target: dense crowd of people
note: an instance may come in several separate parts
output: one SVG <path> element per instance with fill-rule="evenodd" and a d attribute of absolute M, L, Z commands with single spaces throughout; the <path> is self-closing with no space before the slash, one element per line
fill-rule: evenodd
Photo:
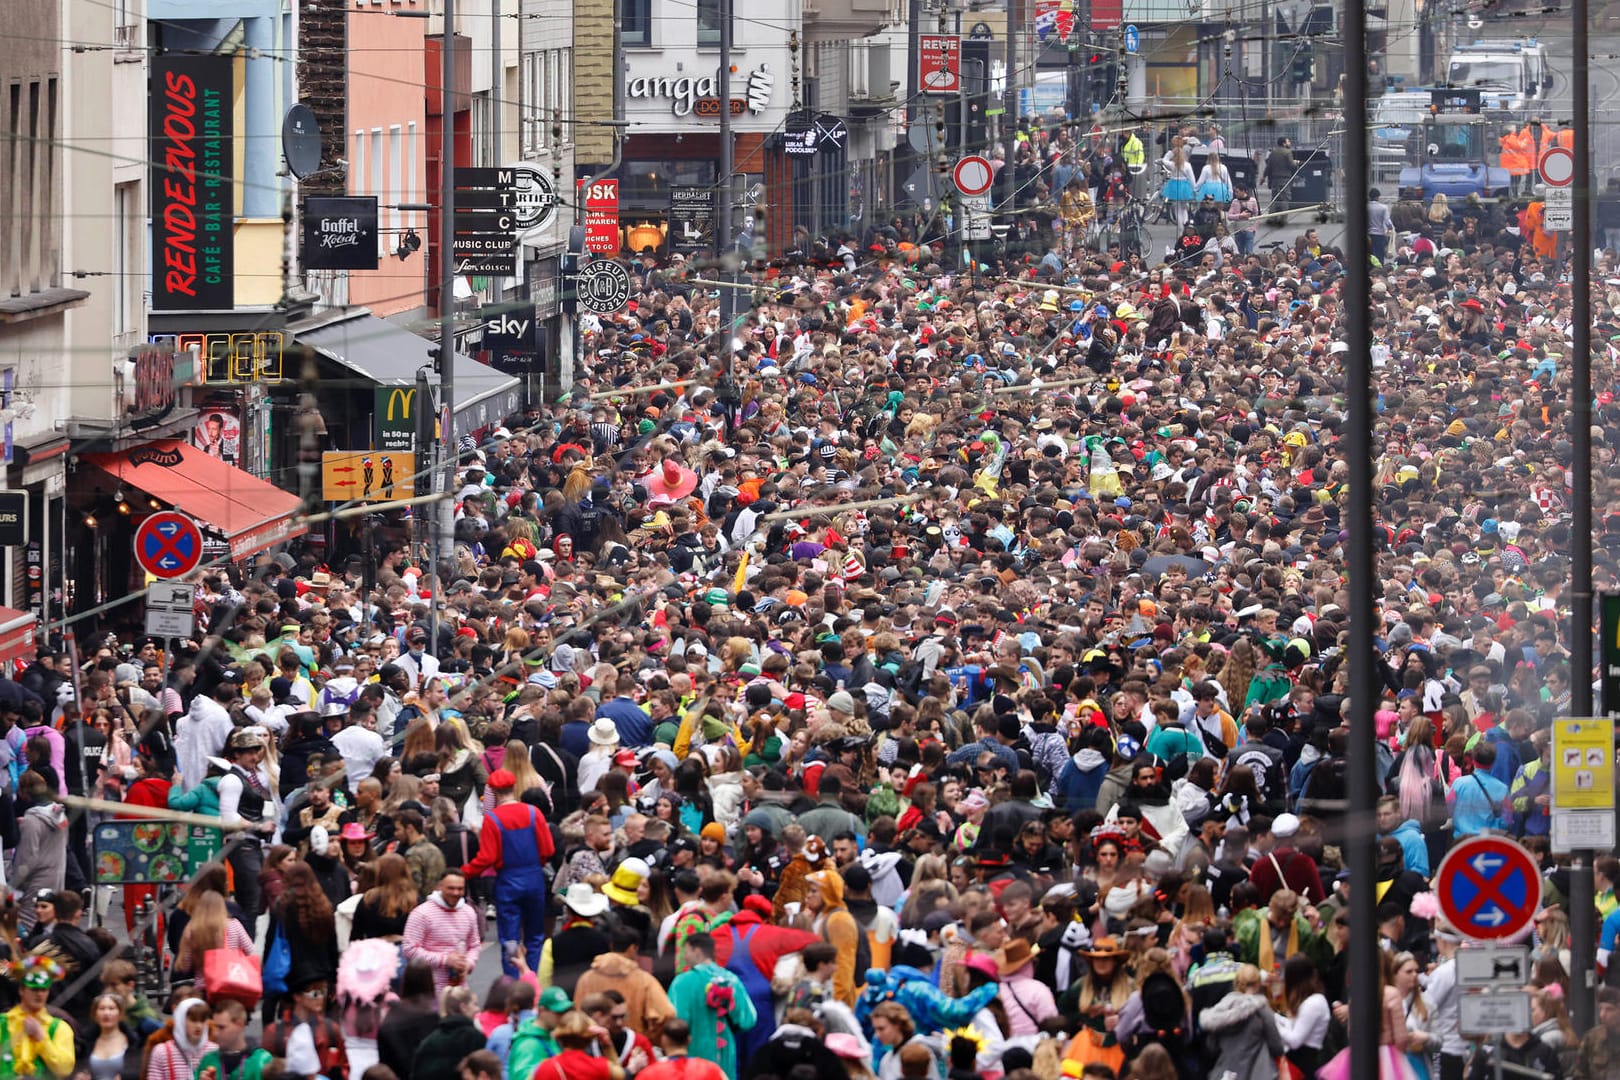
<path fill-rule="evenodd" d="M 610 320 L 587 316 L 574 386 L 559 400 L 464 444 L 453 550 L 437 569 L 395 538 L 348 562 L 306 548 L 197 576 L 197 641 L 108 640 L 78 659 L 48 648 L 0 689 L 0 835 L 9 861 L 0 939 L 14 978 L 0 988 L 0 1078 L 650 1080 L 1268 1078 L 1346 1076 L 1348 905 L 1375 905 L 1382 959 L 1382 1075 L 1450 1080 L 1491 1076 L 1496 1060 L 1578 1080 L 1620 1076 L 1620 989 L 1598 989 L 1599 1026 L 1571 1029 L 1567 859 L 1549 849 L 1549 727 L 1593 664 L 1568 652 L 1569 285 L 1513 226 L 1465 218 L 1427 244 L 1396 243 L 1375 269 L 1371 312 L 1344 312 L 1340 254 L 1310 230 L 1278 251 L 1154 267 L 1081 245 L 961 272 L 899 222 L 761 270 L 764 298 L 728 333 L 714 297 L 680 260 L 639 267 L 631 308 Z M 1533 1027 L 1492 1048 L 1459 1028 L 1458 931 L 1439 916 L 1431 877 L 1452 841 L 1490 831 L 1518 836 L 1546 871 L 1532 943 Z M 1341 857 L 1346 813 L 1345 615 L 1350 587 L 1375 589 L 1379 615 L 1377 881 L 1350 882 Z M 1345 580 L 1344 319 L 1368 318 L 1376 368 L 1377 583 Z M 224 850 L 179 888 L 98 886 L 94 824 L 145 813 L 224 827 Z M 1596 504 L 1616 502 L 1613 339 L 1620 278 L 1596 297 Z M 1620 859 L 1597 860 L 1602 968 L 1620 936 Z M 1620 519 L 1604 516 L 1594 544 L 1599 588 L 1613 586 Z M 1030 181 L 1063 191 L 1043 142 Z M 65 809 L 61 796 L 89 791 L 99 810 Z"/>

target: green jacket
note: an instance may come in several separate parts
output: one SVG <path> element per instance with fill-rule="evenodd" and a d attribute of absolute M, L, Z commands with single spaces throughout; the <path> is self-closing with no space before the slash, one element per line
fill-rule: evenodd
<path fill-rule="evenodd" d="M 522 1023 L 513 1034 L 508 1055 L 506 1073 L 507 1080 L 529 1080 L 540 1064 L 561 1052 L 560 1046 L 548 1031 L 533 1017 Z"/>
<path fill-rule="evenodd" d="M 1270 931 L 1265 908 L 1251 908 L 1241 912 L 1232 920 L 1232 932 L 1238 958 L 1245 963 L 1258 965 L 1260 934 Z M 1320 971 L 1325 971 L 1332 957 L 1331 947 L 1323 936 L 1313 931 L 1305 918 L 1295 915 L 1295 922 L 1298 938 L 1298 951 L 1308 957 Z M 1279 965 L 1284 957 L 1274 955 L 1274 959 Z"/>
<path fill-rule="evenodd" d="M 275 1058 L 267 1051 L 261 1047 L 254 1049 L 245 1056 L 235 1071 L 228 1074 L 223 1068 L 219 1049 L 212 1050 L 205 1054 L 198 1065 L 196 1075 L 201 1076 L 204 1071 L 210 1068 L 215 1069 L 217 1080 L 261 1080 L 265 1069 Z"/>
<path fill-rule="evenodd" d="M 219 777 L 208 777 L 203 779 L 189 792 L 183 792 L 179 784 L 173 785 L 168 796 L 168 808 L 208 816 L 218 816 L 220 811 L 218 789 Z"/>

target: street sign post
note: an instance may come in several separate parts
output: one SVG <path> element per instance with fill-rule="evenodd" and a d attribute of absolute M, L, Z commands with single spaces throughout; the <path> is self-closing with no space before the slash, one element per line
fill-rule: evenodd
<path fill-rule="evenodd" d="M 190 518 L 174 511 L 162 511 L 150 515 L 142 521 L 134 536 L 134 553 L 137 563 L 144 572 L 153 577 L 166 579 L 181 577 L 195 569 L 202 559 L 203 541 L 200 527 Z"/>
<path fill-rule="evenodd" d="M 1529 946 L 1522 944 L 1506 945 L 1479 945 L 1463 947 L 1456 952 L 1457 984 L 1464 989 L 1492 989 L 1504 986 L 1521 986 L 1527 984 L 1530 978 Z"/>
<path fill-rule="evenodd" d="M 164 638 L 189 638 L 195 629 L 194 607 L 193 602 L 195 589 L 192 584 L 184 582 L 158 581 L 149 586 L 146 599 L 145 632 L 148 636 Z"/>
<path fill-rule="evenodd" d="M 1551 186 L 1546 189 L 1543 222 L 1544 230 L 1551 232 L 1563 232 L 1572 231 L 1574 215 L 1573 188 Z"/>
<path fill-rule="evenodd" d="M 1485 1036 L 1528 1032 L 1532 1026 L 1530 1016 L 1530 994 L 1521 990 L 1484 993 L 1466 993 L 1459 996 L 1459 1028 L 1464 1035 Z"/>
<path fill-rule="evenodd" d="M 1591 849 L 1607 849 L 1615 847 L 1615 823 L 1614 720 L 1608 717 L 1594 718 L 1558 718 L 1553 721 L 1551 836 L 1553 850 L 1560 853 Z"/>
<path fill-rule="evenodd" d="M 1136 25 L 1127 25 L 1124 29 L 1124 47 L 1127 55 L 1137 55 L 1140 50 L 1140 33 Z"/>
<path fill-rule="evenodd" d="M 1442 913 L 1461 935 L 1478 940 L 1506 940 L 1528 927 L 1538 907 L 1541 895 L 1541 875 L 1534 857 L 1518 843 L 1500 836 L 1480 835 L 1460 841 L 1443 859 L 1436 875 L 1436 891 Z"/>

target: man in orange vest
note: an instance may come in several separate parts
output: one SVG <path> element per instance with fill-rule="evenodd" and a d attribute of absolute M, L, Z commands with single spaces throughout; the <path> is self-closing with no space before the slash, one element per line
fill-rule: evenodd
<path fill-rule="evenodd" d="M 1534 155 L 1535 145 L 1531 130 L 1527 127 L 1517 130 L 1509 130 L 1500 137 L 1500 165 L 1510 174 L 1512 191 L 1516 194 L 1522 193 L 1528 186 L 1528 178 L 1535 166 Z"/>

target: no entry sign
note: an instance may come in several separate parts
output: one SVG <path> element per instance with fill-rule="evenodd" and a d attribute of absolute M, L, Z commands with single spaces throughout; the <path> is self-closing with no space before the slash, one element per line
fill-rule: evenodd
<path fill-rule="evenodd" d="M 979 155 L 967 155 L 960 159 L 952 170 L 953 182 L 962 194 L 968 196 L 978 196 L 988 192 L 992 184 L 994 175 L 991 161 Z"/>
<path fill-rule="evenodd" d="M 1512 937 L 1528 927 L 1541 901 L 1541 880 L 1539 867 L 1528 851 L 1512 840 L 1496 836 L 1478 836 L 1460 842 L 1443 858 L 1436 876 L 1436 890 L 1442 913 L 1461 934 L 1474 939 L 1493 940 Z"/>
<path fill-rule="evenodd" d="M 1564 187 L 1572 184 L 1574 173 L 1574 156 L 1571 150 L 1562 146 L 1553 146 L 1546 149 L 1541 156 L 1538 165 L 1538 170 L 1543 182 L 1550 187 Z"/>

